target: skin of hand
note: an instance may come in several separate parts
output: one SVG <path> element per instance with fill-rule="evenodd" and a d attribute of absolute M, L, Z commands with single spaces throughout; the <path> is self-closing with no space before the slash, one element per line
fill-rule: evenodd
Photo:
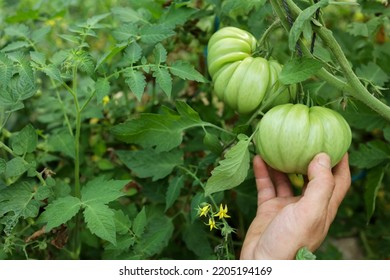
<path fill-rule="evenodd" d="M 240 259 L 254 259 L 283 260 L 294 259 L 298 250 L 305 246 L 313 252 L 319 247 L 327 235 L 329 228 L 335 217 L 339 206 L 344 198 L 351 184 L 351 178 L 348 161 L 348 153 L 341 160 L 332 170 L 329 156 L 323 152 L 313 158 L 308 168 L 308 184 L 303 188 L 301 196 L 294 196 L 290 183 L 286 175 L 267 166 L 260 156 L 255 156 L 253 162 L 256 185 L 258 193 L 258 206 L 256 215 L 247 232 L 241 252 Z"/>

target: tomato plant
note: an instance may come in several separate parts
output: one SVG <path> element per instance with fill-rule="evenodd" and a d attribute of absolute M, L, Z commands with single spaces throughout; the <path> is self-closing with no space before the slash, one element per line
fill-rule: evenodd
<path fill-rule="evenodd" d="M 0 259 L 237 259 L 246 231 L 256 212 L 256 195 L 251 160 L 258 151 L 255 145 L 259 137 L 272 136 L 272 129 L 256 134 L 257 123 L 266 122 L 275 105 L 289 102 L 308 105 L 319 115 L 333 122 L 327 133 L 314 132 L 332 144 L 329 152 L 336 159 L 348 148 L 353 184 L 342 205 L 323 245 L 315 254 L 318 259 L 390 259 L 390 197 L 389 192 L 390 94 L 389 7 L 386 1 L 327 1 L 255 0 L 247 1 L 225 0 L 186 0 L 46 1 L 22 0 L 0 2 Z M 306 144 L 288 140 L 300 129 L 295 122 L 288 126 L 289 134 L 271 142 L 310 148 L 320 146 L 316 140 Z M 305 179 L 289 173 L 297 194 Z M 351 128 L 351 136 L 344 122 L 332 111 L 340 113 Z M 304 167 L 290 172 L 303 172 Z M 344 244 L 354 244 L 352 249 Z"/>

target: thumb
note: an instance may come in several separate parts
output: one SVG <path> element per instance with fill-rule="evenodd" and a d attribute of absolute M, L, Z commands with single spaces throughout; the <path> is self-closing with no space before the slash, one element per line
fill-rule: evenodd
<path fill-rule="evenodd" d="M 325 153 L 320 153 L 315 156 L 309 165 L 308 170 L 308 176 L 309 182 L 305 191 L 304 195 L 311 205 L 311 209 L 315 211 L 312 212 L 321 211 L 327 209 L 330 200 L 335 186 L 335 181 L 334 177 L 332 173 L 331 162 L 330 157 Z"/>

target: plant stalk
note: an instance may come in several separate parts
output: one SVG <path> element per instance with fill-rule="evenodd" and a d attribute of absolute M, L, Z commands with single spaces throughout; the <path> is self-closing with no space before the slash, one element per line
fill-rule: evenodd
<path fill-rule="evenodd" d="M 348 83 L 344 82 L 330 73 L 323 67 L 317 74 L 318 77 L 333 85 L 334 87 L 347 92 L 353 97 L 364 103 L 380 115 L 386 120 L 390 121 L 390 107 L 385 104 L 375 97 L 367 90 L 353 71 L 343 51 L 330 30 L 323 26 L 312 25 L 314 30 L 333 54 L 339 64 Z M 269 0 L 275 12 L 281 21 L 286 30 L 289 31 L 291 27 L 288 22 L 281 6 L 280 0 Z M 286 0 L 293 16 L 297 17 L 302 11 L 292 0 Z M 309 52 L 304 44 L 300 42 L 301 47 L 304 49 L 305 55 Z"/>

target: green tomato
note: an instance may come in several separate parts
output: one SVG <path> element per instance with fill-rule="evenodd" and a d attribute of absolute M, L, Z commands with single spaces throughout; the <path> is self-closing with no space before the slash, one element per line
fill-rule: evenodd
<path fill-rule="evenodd" d="M 276 61 L 269 61 L 260 57 L 251 57 L 256 49 L 256 38 L 248 32 L 235 27 L 226 27 L 219 30 L 211 36 L 208 45 L 208 69 L 214 84 L 214 92 L 218 98 L 220 100 L 241 114 L 245 114 L 253 112 L 263 101 L 267 97 L 268 102 L 265 109 L 268 109 L 276 105 L 289 102 L 296 94 L 296 88 L 293 86 L 284 90 L 279 89 L 283 86 L 279 83 L 278 79 L 282 66 Z"/>
<path fill-rule="evenodd" d="M 266 163 L 274 169 L 287 173 L 292 173 L 307 174 L 308 165 L 317 153 L 324 152 L 330 156 L 332 167 L 336 165 L 347 151 L 351 143 L 352 138 L 350 127 L 343 117 L 336 111 L 324 107 L 316 106 L 310 107 L 300 104 L 283 104 L 270 109 L 259 122 L 254 139 L 259 153 Z"/>
<path fill-rule="evenodd" d="M 241 61 L 229 64 L 222 68 L 216 74 L 214 80 L 214 90 L 218 98 L 232 108 L 243 114 L 249 113 L 256 109 L 263 99 L 266 93 L 268 87 L 270 71 L 268 61 L 260 57 L 248 57 Z"/>
<path fill-rule="evenodd" d="M 213 78 L 214 74 L 219 71 L 221 67 L 225 66 L 226 64 L 245 59 L 245 58 L 250 57 L 255 50 L 257 41 L 255 37 L 248 32 L 244 30 L 234 27 L 226 27 L 222 28 L 212 35 L 208 43 L 208 53 L 207 60 L 209 72 L 211 77 Z"/>

